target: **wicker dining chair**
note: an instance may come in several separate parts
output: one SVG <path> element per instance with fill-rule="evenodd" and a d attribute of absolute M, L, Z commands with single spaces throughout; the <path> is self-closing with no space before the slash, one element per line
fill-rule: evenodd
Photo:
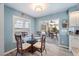
<path fill-rule="evenodd" d="M 15 34 L 16 43 L 17 49 L 17 51 L 16 56 L 19 52 L 22 56 L 26 51 L 28 51 L 31 45 L 32 44 L 26 43 L 22 43 L 22 39 L 21 35 L 17 35 Z"/>
<path fill-rule="evenodd" d="M 42 54 L 45 49 L 46 53 L 47 53 L 45 46 L 46 39 L 46 35 L 42 35 L 41 39 L 42 40 L 38 42 L 33 45 L 36 49 L 38 51 L 41 53 L 41 56 L 44 55 Z"/>

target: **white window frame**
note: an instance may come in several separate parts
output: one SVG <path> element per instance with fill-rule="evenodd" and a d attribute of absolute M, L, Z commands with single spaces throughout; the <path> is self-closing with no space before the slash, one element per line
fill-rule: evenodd
<path fill-rule="evenodd" d="M 30 24 L 31 26 L 31 22 L 29 21 L 27 20 L 29 19 L 24 18 L 19 16 L 13 15 L 13 22 L 12 27 L 13 25 L 13 32 L 12 30 L 13 34 L 12 32 L 13 40 L 14 44 L 16 41 L 14 36 L 15 32 L 15 29 L 18 29 L 14 27 L 15 25 L 15 20 L 18 19 L 22 20 L 22 18 L 24 22 L 27 21 L 25 22 L 29 22 L 29 32 L 31 28 Z M 21 29 L 27 29 L 23 27 L 24 28 L 18 28 Z M 24 27 L 24 24 L 23 25 Z"/>
<path fill-rule="evenodd" d="M 15 21 L 20 21 L 20 23 L 23 23 L 19 25 L 21 26 L 15 26 L 16 25 L 18 24 L 16 22 L 14 25 L 14 27 L 15 29 L 19 28 L 19 29 L 23 28 L 24 23 L 23 25 L 24 21 L 22 20 L 17 20 Z"/>

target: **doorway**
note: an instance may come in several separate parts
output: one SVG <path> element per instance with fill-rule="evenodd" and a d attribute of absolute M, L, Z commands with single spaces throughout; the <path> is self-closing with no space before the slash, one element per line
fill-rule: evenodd
<path fill-rule="evenodd" d="M 59 38 L 59 19 L 54 19 L 56 20 L 43 21 L 41 25 L 41 31 L 45 31 L 46 33 L 47 39 L 46 39 L 48 43 L 51 43 L 58 44 Z"/>

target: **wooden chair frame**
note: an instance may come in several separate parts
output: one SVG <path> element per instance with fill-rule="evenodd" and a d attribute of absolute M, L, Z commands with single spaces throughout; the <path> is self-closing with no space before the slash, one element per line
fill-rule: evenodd
<path fill-rule="evenodd" d="M 16 43 L 17 49 L 16 56 L 19 52 L 22 56 L 25 51 L 30 49 L 30 47 L 26 49 L 23 49 L 22 46 L 22 40 L 21 35 L 17 35 L 15 34 Z"/>
<path fill-rule="evenodd" d="M 45 49 L 46 53 L 47 53 L 45 46 L 46 39 L 45 41 L 46 37 L 46 35 L 42 35 L 41 42 L 41 47 L 39 48 L 35 47 L 37 51 L 39 51 L 41 54 L 41 57 L 43 55 L 42 53 Z"/>

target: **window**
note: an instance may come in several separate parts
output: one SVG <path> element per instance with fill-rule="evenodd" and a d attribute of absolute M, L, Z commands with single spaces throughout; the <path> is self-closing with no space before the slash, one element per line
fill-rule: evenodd
<path fill-rule="evenodd" d="M 14 20 L 14 24 L 13 24 L 15 29 L 19 29 L 26 28 L 30 28 L 30 25 L 29 27 L 30 23 L 31 22 L 27 21 L 27 19 L 19 17 L 18 18 L 14 17 L 15 19 Z"/>
<path fill-rule="evenodd" d="M 24 28 L 29 28 L 30 23 L 29 22 L 25 22 L 24 26 L 26 27 Z"/>
<path fill-rule="evenodd" d="M 16 42 L 15 39 L 14 35 L 16 31 L 17 32 L 26 32 L 30 33 L 30 28 L 31 30 L 30 26 L 30 22 L 29 19 L 24 18 L 16 16 L 13 16 L 13 42 Z"/>
<path fill-rule="evenodd" d="M 17 28 L 23 28 L 23 21 L 22 20 L 18 20 L 16 21 L 15 22 L 14 27 Z"/>

